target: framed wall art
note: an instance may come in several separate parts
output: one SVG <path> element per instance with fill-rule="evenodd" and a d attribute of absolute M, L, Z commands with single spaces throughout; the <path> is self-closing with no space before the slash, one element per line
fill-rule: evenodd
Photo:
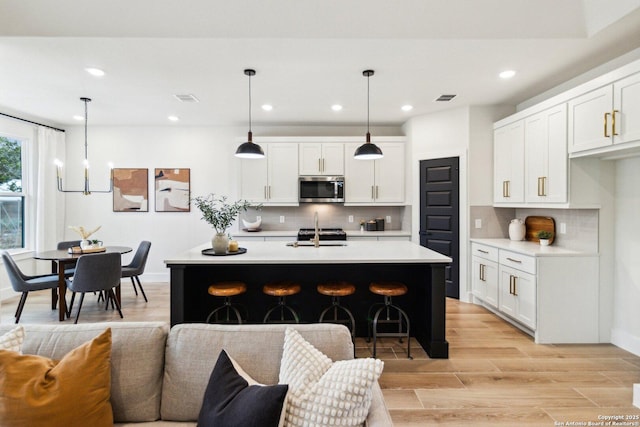
<path fill-rule="evenodd" d="M 148 169 L 144 168 L 115 168 L 113 171 L 113 212 L 148 212 Z"/>
<path fill-rule="evenodd" d="M 156 168 L 154 173 L 155 189 L 155 212 L 190 212 L 190 169 L 186 168 Z"/>

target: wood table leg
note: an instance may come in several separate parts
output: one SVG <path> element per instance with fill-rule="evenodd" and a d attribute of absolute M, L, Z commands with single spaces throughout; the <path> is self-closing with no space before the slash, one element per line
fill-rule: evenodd
<path fill-rule="evenodd" d="M 59 317 L 59 321 L 63 321 L 67 318 L 66 295 L 65 267 L 64 262 L 60 261 L 58 267 L 58 299 Z"/>

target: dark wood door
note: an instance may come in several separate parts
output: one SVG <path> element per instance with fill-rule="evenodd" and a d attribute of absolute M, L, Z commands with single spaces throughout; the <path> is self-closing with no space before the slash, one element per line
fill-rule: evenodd
<path fill-rule="evenodd" d="M 451 257 L 454 261 L 445 268 L 446 296 L 459 299 L 459 157 L 425 160 L 420 161 L 420 245 Z"/>

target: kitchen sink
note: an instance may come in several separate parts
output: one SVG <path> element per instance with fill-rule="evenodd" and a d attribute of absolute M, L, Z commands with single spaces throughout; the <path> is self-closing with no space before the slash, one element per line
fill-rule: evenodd
<path fill-rule="evenodd" d="M 297 247 L 313 247 L 315 246 L 313 242 L 307 241 L 296 241 L 294 242 L 290 242 L 286 243 L 286 246 Z M 347 243 L 343 241 L 320 241 L 318 246 L 347 246 Z"/>

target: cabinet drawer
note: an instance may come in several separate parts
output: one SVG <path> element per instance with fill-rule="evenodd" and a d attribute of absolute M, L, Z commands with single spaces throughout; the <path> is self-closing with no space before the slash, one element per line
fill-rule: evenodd
<path fill-rule="evenodd" d="M 497 262 L 499 258 L 498 249 L 494 247 L 472 242 L 471 248 L 472 250 L 472 255 L 489 260 Z"/>
<path fill-rule="evenodd" d="M 536 262 L 535 257 L 528 256 L 524 255 L 518 253 L 505 250 L 499 250 L 499 263 L 502 265 L 509 266 L 516 269 L 532 274 L 536 274 Z"/>

